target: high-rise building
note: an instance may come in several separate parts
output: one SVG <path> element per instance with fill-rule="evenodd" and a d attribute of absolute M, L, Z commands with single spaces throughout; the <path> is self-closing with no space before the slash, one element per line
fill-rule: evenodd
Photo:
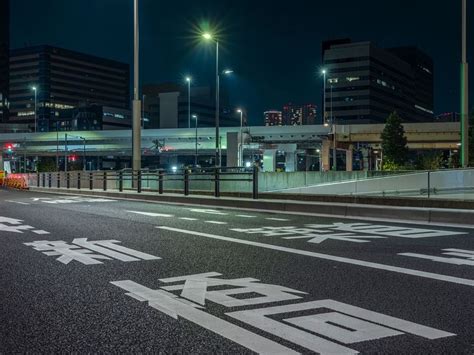
<path fill-rule="evenodd" d="M 129 64 L 119 62 L 64 49 L 48 46 L 38 46 L 13 50 L 10 54 L 10 123 L 28 123 L 34 127 L 35 122 L 35 105 L 37 115 L 37 131 L 48 131 L 56 128 L 56 122 L 61 115 L 61 110 L 66 110 L 93 105 L 112 107 L 120 109 L 128 109 L 130 105 L 129 70 Z M 37 99 L 35 104 L 35 95 L 32 89 L 34 85 L 37 89 Z"/>
<path fill-rule="evenodd" d="M 272 110 L 271 110 L 264 112 L 265 127 L 266 126 L 282 126 L 283 124 L 283 120 L 282 111 Z"/>
<path fill-rule="evenodd" d="M 323 60 L 326 71 L 326 117 L 333 117 L 335 121 L 351 124 L 364 123 L 384 123 L 391 112 L 397 111 L 404 122 L 425 122 L 433 120 L 433 74 L 434 70 L 431 58 L 415 47 L 406 47 L 387 49 L 382 49 L 369 42 L 352 43 L 349 39 L 323 42 Z"/>
<path fill-rule="evenodd" d="M 10 24 L 10 0 L 0 0 L 0 122 L 6 121 L 8 117 L 8 110 L 9 102 L 8 98 L 9 80 L 9 56 Z"/>
<path fill-rule="evenodd" d="M 146 118 L 145 128 L 189 128 L 188 100 L 188 87 L 172 83 L 163 83 L 161 84 L 148 84 L 143 86 L 142 91 L 144 95 L 144 115 Z M 198 127 L 215 127 L 215 98 L 214 93 L 210 87 L 192 87 L 190 104 L 191 114 L 198 116 Z M 227 100 L 221 99 L 219 123 L 222 127 L 240 126 L 240 116 L 235 109 L 231 108 Z M 191 128 L 195 127 L 195 122 L 192 117 L 190 124 Z"/>
<path fill-rule="evenodd" d="M 308 125 L 315 124 L 317 109 L 316 105 L 312 104 L 296 105 L 289 103 L 283 106 L 282 115 L 283 125 Z"/>

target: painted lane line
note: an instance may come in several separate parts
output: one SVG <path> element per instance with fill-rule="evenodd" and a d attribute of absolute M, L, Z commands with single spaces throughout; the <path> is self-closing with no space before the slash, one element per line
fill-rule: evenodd
<path fill-rule="evenodd" d="M 196 218 L 182 217 L 178 218 L 181 220 L 190 221 L 195 221 L 199 220 Z"/>
<path fill-rule="evenodd" d="M 33 230 L 32 232 L 39 235 L 43 235 L 50 234 L 50 233 L 44 230 Z"/>
<path fill-rule="evenodd" d="M 227 223 L 228 222 L 216 221 L 205 221 L 205 223 L 213 224 L 222 225 L 226 225 Z"/>
<path fill-rule="evenodd" d="M 5 202 L 13 203 L 23 205 L 30 205 L 30 203 L 27 203 L 19 201 L 6 200 Z"/>
<path fill-rule="evenodd" d="M 276 218 L 273 217 L 269 218 L 265 218 L 266 220 L 277 221 L 289 221 L 289 219 L 280 218 Z"/>
<path fill-rule="evenodd" d="M 192 231 L 169 227 L 159 226 L 155 228 L 189 235 L 198 236 L 219 240 L 253 246 L 300 255 L 309 256 L 315 258 L 343 263 L 371 268 L 380 270 L 389 271 L 401 274 L 416 276 L 424 278 L 447 282 L 474 287 L 474 280 L 470 279 L 466 279 L 445 275 L 438 274 L 388 265 L 354 259 L 319 253 L 285 247 L 239 239 Z"/>
<path fill-rule="evenodd" d="M 131 211 L 125 211 L 127 212 L 142 215 L 152 217 L 158 217 L 171 218 L 175 216 L 173 215 L 168 214 L 154 213 L 149 212 Z"/>
<path fill-rule="evenodd" d="M 240 215 L 236 215 L 236 217 L 247 218 L 256 218 L 257 216 L 250 215 L 238 214 Z"/>

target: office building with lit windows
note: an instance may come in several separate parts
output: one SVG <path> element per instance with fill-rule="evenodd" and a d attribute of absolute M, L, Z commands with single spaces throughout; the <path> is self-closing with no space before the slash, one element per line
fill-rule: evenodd
<path fill-rule="evenodd" d="M 68 116 L 75 120 L 69 113 L 74 112 L 81 117 L 77 122 L 86 122 L 83 117 L 103 117 L 94 109 L 87 109 L 94 106 L 110 107 L 128 111 L 130 104 L 130 81 L 129 64 L 119 62 L 51 46 L 40 46 L 17 49 L 10 52 L 10 123 L 28 123 L 34 131 L 35 113 L 35 94 L 32 87 L 37 87 L 36 111 L 37 115 L 37 131 L 42 132 L 57 130 L 58 122 L 65 129 L 72 124 L 63 117 Z M 93 121 L 76 125 L 78 129 L 86 129 L 90 127 L 98 127 L 100 121 Z"/>
<path fill-rule="evenodd" d="M 314 104 L 297 105 L 290 103 L 283 105 L 282 116 L 282 125 L 310 125 L 315 124 L 316 120 L 317 110 L 317 106 Z"/>
<path fill-rule="evenodd" d="M 397 111 L 404 122 L 412 123 L 433 121 L 434 100 L 433 79 L 434 69 L 432 59 L 415 47 L 405 47 L 385 49 L 378 48 L 372 42 L 360 42 L 354 43 L 349 40 L 336 40 L 323 42 L 323 61 L 326 72 L 326 117 L 345 124 L 384 123 L 391 112 Z"/>
<path fill-rule="evenodd" d="M 9 80 L 9 42 L 10 32 L 9 28 L 10 24 L 10 4 L 9 0 L 0 0 L 0 122 L 5 122 L 8 117 L 8 110 L 9 102 L 8 98 Z"/>
<path fill-rule="evenodd" d="M 273 110 L 269 110 L 269 111 L 264 112 L 264 116 L 265 126 L 282 126 L 283 124 L 283 120 L 282 111 Z"/>

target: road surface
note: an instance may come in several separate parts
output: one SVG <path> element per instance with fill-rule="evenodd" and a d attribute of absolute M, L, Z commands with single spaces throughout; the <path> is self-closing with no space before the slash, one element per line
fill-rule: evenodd
<path fill-rule="evenodd" d="M 299 353 L 474 354 L 474 230 L 462 228 L 392 223 L 159 204 L 142 202 L 0 190 L 0 298 L 0 353 L 98 352 L 229 353 L 295 354 Z"/>

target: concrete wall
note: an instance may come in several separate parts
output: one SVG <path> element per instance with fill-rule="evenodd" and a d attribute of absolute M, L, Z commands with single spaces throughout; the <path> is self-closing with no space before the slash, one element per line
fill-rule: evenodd
<path fill-rule="evenodd" d="M 468 198 L 470 194 L 474 193 L 474 170 L 446 170 L 448 171 L 422 172 L 415 172 L 410 174 L 372 178 L 357 180 L 336 182 L 321 184 L 315 184 L 311 186 L 291 188 L 277 191 L 284 193 L 314 195 L 322 194 L 327 195 L 392 195 L 415 196 L 426 196 L 429 188 L 431 196 L 442 195 L 446 196 L 454 194 L 467 195 L 462 198 Z"/>

